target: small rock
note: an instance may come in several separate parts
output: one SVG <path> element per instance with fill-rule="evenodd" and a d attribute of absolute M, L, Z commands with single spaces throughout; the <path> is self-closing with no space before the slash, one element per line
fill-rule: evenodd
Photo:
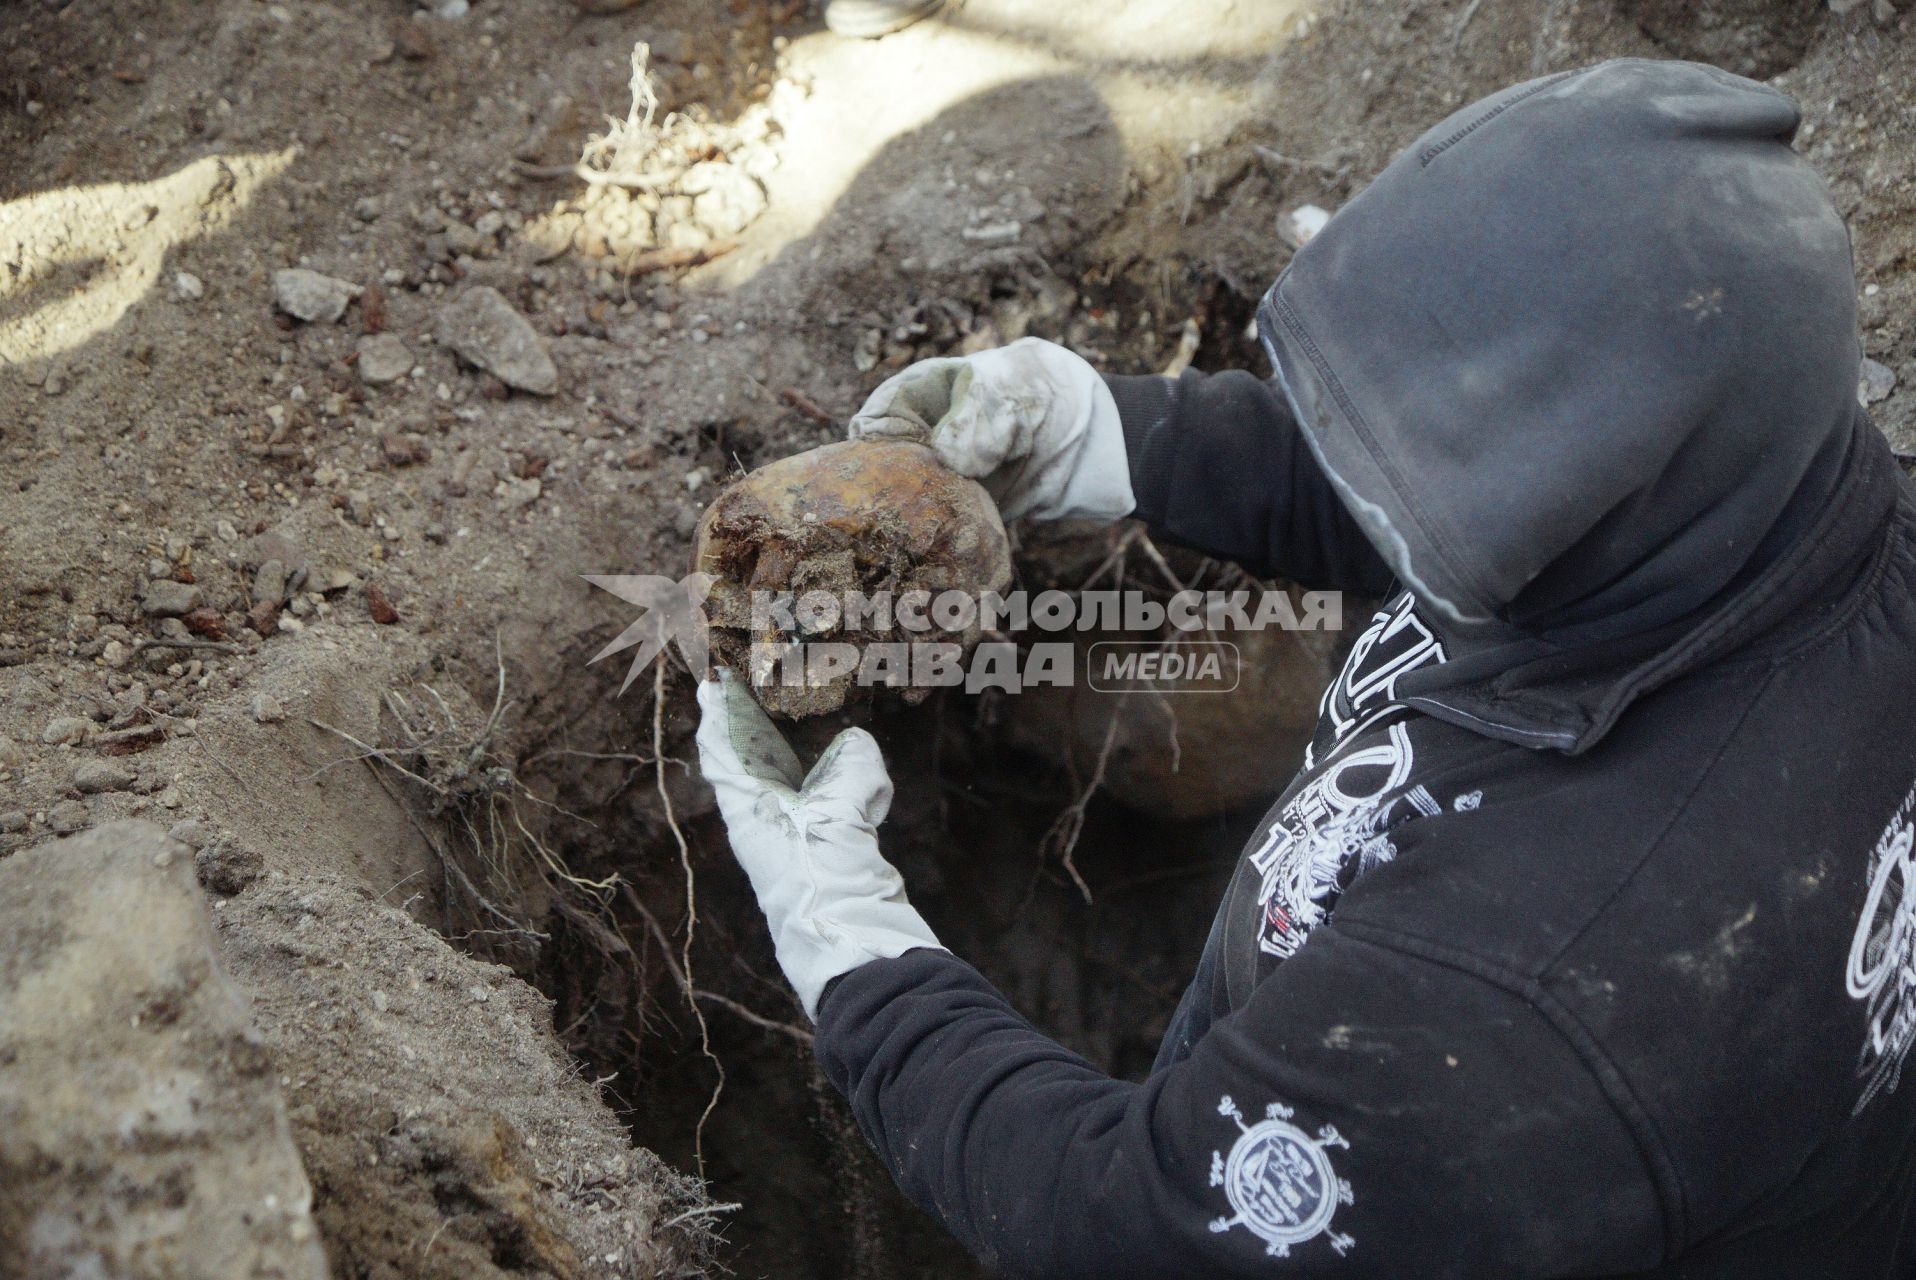
<path fill-rule="evenodd" d="M 1022 232 L 1022 225 L 1015 221 L 1000 221 L 965 227 L 959 232 L 965 241 L 989 245 L 996 244 L 1007 244 L 1018 240 Z"/>
<path fill-rule="evenodd" d="M 181 270 L 177 272 L 174 278 L 175 292 L 180 299 L 188 301 L 198 300 L 204 296 L 205 289 L 203 281 L 193 273 Z"/>
<path fill-rule="evenodd" d="M 557 371 L 540 337 L 495 288 L 478 285 L 467 290 L 440 312 L 434 333 L 439 342 L 453 349 L 461 358 L 516 388 L 540 395 L 556 394 L 558 383 Z"/>
<path fill-rule="evenodd" d="M 369 614 L 375 622 L 381 625 L 391 625 L 400 622 L 400 614 L 380 586 L 376 583 L 368 583 L 365 592 Z"/>
<path fill-rule="evenodd" d="M 433 43 L 422 24 L 416 21 L 401 21 L 393 27 L 393 42 L 395 51 L 401 58 L 412 61 L 424 61 L 434 56 L 435 51 Z"/>
<path fill-rule="evenodd" d="M 25 830 L 29 824 L 29 815 L 23 811 L 15 810 L 0 813 L 0 833 L 15 833 Z"/>
<path fill-rule="evenodd" d="M 126 789 L 135 781 L 135 774 L 108 760 L 93 759 L 84 761 L 77 765 L 72 772 L 72 786 L 83 794 L 98 794 Z"/>
<path fill-rule="evenodd" d="M 1319 206 L 1308 204 L 1293 210 L 1282 219 L 1279 228 L 1281 237 L 1295 248 L 1300 248 L 1320 232 L 1330 219 L 1331 214 Z"/>
<path fill-rule="evenodd" d="M 226 896 L 237 895 L 264 875 L 264 858 L 259 852 L 234 846 L 229 836 L 210 841 L 197 851 L 195 858 L 195 872 L 200 884 L 210 892 Z"/>
<path fill-rule="evenodd" d="M 107 641 L 100 654 L 101 659 L 107 667 L 117 670 L 125 667 L 132 656 L 127 646 L 117 639 Z"/>
<path fill-rule="evenodd" d="M 201 820 L 188 818 L 174 824 L 167 832 L 169 838 L 197 852 L 207 843 L 207 834 Z"/>
<path fill-rule="evenodd" d="M 455 220 L 448 223 L 442 235 L 447 254 L 451 258 L 463 255 L 477 255 L 490 246 L 476 227 Z"/>
<path fill-rule="evenodd" d="M 286 719 L 286 711 L 278 699 L 267 693 L 260 693 L 254 697 L 251 707 L 252 715 L 256 722 L 263 724 L 277 723 Z"/>
<path fill-rule="evenodd" d="M 264 602 L 253 606 L 249 611 L 247 617 L 249 626 L 263 638 L 271 637 L 277 633 L 281 607 L 278 603 Z"/>
<path fill-rule="evenodd" d="M 90 813 L 85 804 L 77 801 L 62 801 L 52 806 L 48 811 L 47 819 L 50 829 L 57 834 L 70 834 L 83 830 L 90 825 Z"/>
<path fill-rule="evenodd" d="M 335 323 L 342 317 L 348 305 L 359 293 L 358 288 L 349 282 L 303 268 L 290 268 L 276 271 L 273 276 L 274 303 L 283 311 L 299 320 L 311 323 Z"/>
<path fill-rule="evenodd" d="M 691 165 L 679 179 L 679 191 L 693 197 L 692 214 L 694 221 L 711 236 L 721 238 L 736 236 L 759 217 L 767 208 L 767 197 L 759 183 L 731 163 L 711 160 Z"/>
<path fill-rule="evenodd" d="M 346 496 L 346 509 L 353 522 L 362 527 L 369 527 L 373 522 L 375 511 L 370 494 L 363 490 L 352 490 Z"/>
<path fill-rule="evenodd" d="M 177 617 L 190 613 L 201 606 L 202 600 L 200 589 L 196 586 L 167 579 L 155 579 L 148 584 L 140 599 L 141 609 L 149 616 L 162 617 Z"/>
<path fill-rule="evenodd" d="M 288 574 L 285 566 L 279 559 L 268 559 L 260 564 L 255 574 L 251 590 L 251 598 L 254 604 L 270 603 L 276 605 L 283 603 L 287 596 Z"/>
<path fill-rule="evenodd" d="M 48 745 L 78 745 L 84 741 L 93 728 L 93 722 L 83 717 L 61 717 L 53 720 L 46 726 L 41 736 L 42 743 Z"/>
<path fill-rule="evenodd" d="M 255 535 L 247 540 L 240 550 L 240 563 L 248 569 L 256 568 L 269 560 L 279 560 L 284 566 L 290 582 L 297 580 L 307 569 L 307 557 L 302 547 L 280 529 L 273 528 Z"/>
<path fill-rule="evenodd" d="M 208 607 L 201 607 L 183 616 L 182 621 L 186 630 L 193 635 L 215 640 L 223 640 L 226 635 L 226 625 L 224 617 L 216 610 Z"/>
<path fill-rule="evenodd" d="M 529 506 L 541 496 L 543 489 L 542 482 L 537 479 L 521 479 L 517 477 L 506 477 L 495 485 L 494 492 L 507 510 L 516 510 Z"/>
<path fill-rule="evenodd" d="M 430 461 L 431 449 L 417 437 L 395 433 L 385 433 L 381 439 L 381 452 L 386 464 L 394 468 L 401 468 Z"/>
<path fill-rule="evenodd" d="M 0 734 L 0 769 L 10 769 L 22 763 L 25 757 L 25 753 L 14 740 L 4 734 Z"/>
<path fill-rule="evenodd" d="M 364 288 L 360 296 L 362 332 L 367 335 L 378 335 L 386 330 L 388 323 L 384 290 L 379 282 L 373 281 Z"/>
<path fill-rule="evenodd" d="M 393 333 L 378 333 L 362 337 L 358 342 L 356 367 L 362 380 L 370 384 L 379 385 L 390 383 L 406 377 L 414 366 L 414 357 L 404 341 Z"/>
<path fill-rule="evenodd" d="M 1862 360 L 1858 390 L 1859 402 L 1866 406 L 1877 403 L 1887 398 L 1895 388 L 1897 380 L 1896 373 L 1876 360 L 1866 357 Z"/>

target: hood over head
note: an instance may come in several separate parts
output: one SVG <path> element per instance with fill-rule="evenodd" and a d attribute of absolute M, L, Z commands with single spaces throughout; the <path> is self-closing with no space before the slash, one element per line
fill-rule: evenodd
<path fill-rule="evenodd" d="M 1400 697 L 1499 737 L 1575 751 L 1595 742 L 1632 698 L 1716 652 L 1759 613 L 1770 620 L 1814 577 L 1807 561 L 1844 529 L 1849 559 L 1885 514 L 1895 483 L 1886 450 L 1855 399 L 1860 359 L 1849 236 L 1820 176 L 1790 148 L 1800 113 L 1781 92 L 1704 65 L 1624 59 L 1510 87 L 1457 113 L 1421 137 L 1300 251 L 1260 306 L 1260 331 L 1314 453 L 1354 516 L 1448 642 L 1453 662 L 1408 677 Z"/>

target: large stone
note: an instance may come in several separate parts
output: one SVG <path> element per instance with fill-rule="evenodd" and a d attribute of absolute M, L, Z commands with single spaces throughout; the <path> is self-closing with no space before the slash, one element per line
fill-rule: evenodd
<path fill-rule="evenodd" d="M 539 395 L 554 395 L 558 384 L 557 370 L 540 337 L 496 289 L 478 285 L 468 289 L 439 313 L 435 331 L 437 341 L 455 351 L 465 361 L 500 378 L 505 384 Z"/>
<path fill-rule="evenodd" d="M 191 852 L 151 824 L 123 821 L 67 841 L 44 844 L 0 861 L 0 1275 L 149 1277 L 220 1276 L 321 1280 L 328 1272 L 310 1212 L 311 1189 L 292 1140 L 269 1056 L 251 1026 L 249 1006 L 221 971 Z"/>
<path fill-rule="evenodd" d="M 343 315 L 348 305 L 361 291 L 352 283 L 302 268 L 276 270 L 273 277 L 274 302 L 283 311 L 299 320 L 315 323 L 336 323 Z"/>

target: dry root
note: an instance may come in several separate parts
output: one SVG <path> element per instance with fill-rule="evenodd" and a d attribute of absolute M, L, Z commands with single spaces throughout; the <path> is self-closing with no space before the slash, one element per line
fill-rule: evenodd
<path fill-rule="evenodd" d="M 396 731 L 388 743 L 372 745 L 332 725 L 310 722 L 353 746 L 379 782 L 398 802 L 440 863 L 447 914 L 456 940 L 492 944 L 484 949 L 527 956 L 548 940 L 528 906 L 556 899 L 573 909 L 601 915 L 618 883 L 617 876 L 595 880 L 576 875 L 538 833 L 544 823 L 526 818 L 533 809 L 554 807 L 519 781 L 511 756 L 501 747 L 502 722 L 512 703 L 506 699 L 506 675 L 500 660 L 493 706 L 479 724 L 463 724 L 444 697 L 430 685 L 422 684 L 412 693 L 388 692 L 384 706 Z"/>

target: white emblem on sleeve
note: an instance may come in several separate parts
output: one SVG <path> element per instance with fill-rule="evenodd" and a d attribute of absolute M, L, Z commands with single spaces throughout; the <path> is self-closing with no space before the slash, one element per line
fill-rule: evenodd
<path fill-rule="evenodd" d="M 1349 1144 L 1330 1124 L 1320 1127 L 1315 1139 L 1290 1122 L 1293 1110 L 1275 1102 L 1267 1106 L 1264 1120 L 1248 1125 L 1229 1095 L 1220 1099 L 1218 1112 L 1234 1120 L 1241 1132 L 1228 1154 L 1213 1151 L 1210 1184 L 1222 1188 L 1233 1214 L 1212 1220 L 1209 1230 L 1219 1234 L 1241 1225 L 1265 1242 L 1267 1255 L 1286 1258 L 1292 1248 L 1327 1233 L 1327 1243 L 1342 1257 L 1354 1245 L 1353 1237 L 1328 1230 L 1338 1206 L 1353 1203 L 1352 1186 L 1335 1174 L 1327 1150 L 1333 1147 L 1349 1148 Z"/>
<path fill-rule="evenodd" d="M 1845 985 L 1850 996 L 1866 1005 L 1868 1028 L 1857 1070 L 1863 1086 L 1854 1111 L 1859 1114 L 1877 1094 L 1896 1090 L 1906 1057 L 1916 1040 L 1916 860 L 1911 857 L 1916 838 L 1916 790 L 1911 789 L 1872 850 L 1869 889 L 1848 957 Z"/>

